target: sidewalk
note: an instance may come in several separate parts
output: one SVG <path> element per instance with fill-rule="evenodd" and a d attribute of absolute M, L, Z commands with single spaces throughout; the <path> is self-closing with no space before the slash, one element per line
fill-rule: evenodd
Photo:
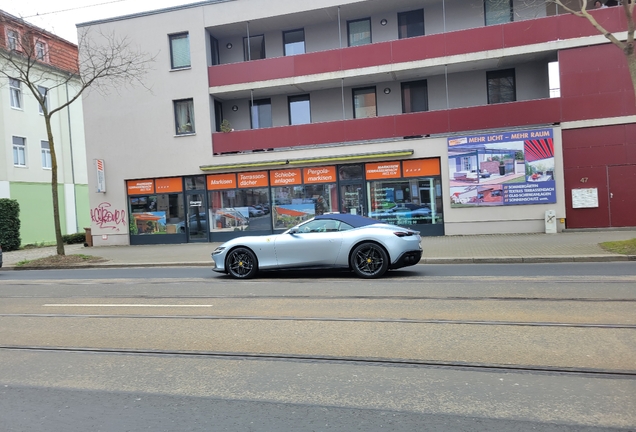
<path fill-rule="evenodd" d="M 600 230 L 589 232 L 566 232 L 555 234 L 518 234 L 424 237 L 422 241 L 423 254 L 421 263 L 437 264 L 442 263 L 485 263 L 562 262 L 636 261 L 636 256 L 617 255 L 604 251 L 598 244 L 605 241 L 624 240 L 636 238 L 636 230 Z M 76 267 L 93 267 L 212 266 L 211 253 L 220 243 L 193 243 L 191 244 L 94 247 L 87 248 L 78 244 L 65 246 L 66 255 L 82 254 L 102 257 L 108 261 L 101 263 L 87 265 L 81 264 Z M 3 252 L 3 269 L 15 268 L 16 263 L 25 260 L 31 260 L 57 254 L 55 247 Z"/>

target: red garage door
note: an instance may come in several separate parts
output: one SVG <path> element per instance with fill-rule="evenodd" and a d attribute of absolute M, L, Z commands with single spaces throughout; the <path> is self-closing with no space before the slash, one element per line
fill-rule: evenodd
<path fill-rule="evenodd" d="M 608 172 L 610 199 L 610 225 L 613 227 L 636 227 L 636 164 L 629 165 L 609 166 Z"/>

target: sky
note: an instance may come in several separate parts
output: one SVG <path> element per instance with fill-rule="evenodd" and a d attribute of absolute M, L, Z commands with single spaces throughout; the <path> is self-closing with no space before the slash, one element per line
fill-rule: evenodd
<path fill-rule="evenodd" d="M 44 29 L 73 43 L 77 43 L 77 33 L 76 24 L 152 10 L 192 3 L 196 3 L 199 0 L 0 0 L 0 9 L 15 16 L 23 18 L 28 22 Z"/>

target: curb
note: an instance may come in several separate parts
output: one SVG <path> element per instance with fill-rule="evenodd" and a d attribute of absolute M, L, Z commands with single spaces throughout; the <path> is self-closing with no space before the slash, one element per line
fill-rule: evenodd
<path fill-rule="evenodd" d="M 422 258 L 418 264 L 525 264 L 574 262 L 578 263 L 593 262 L 621 262 L 636 261 L 636 255 L 593 255 L 589 256 L 562 256 L 540 257 L 490 257 L 468 258 Z M 104 268 L 108 269 L 117 268 L 142 268 L 165 267 L 213 267 L 213 261 L 206 261 L 204 262 L 179 262 L 147 263 L 117 263 L 95 264 L 80 264 L 69 266 L 31 267 L 25 266 L 18 267 L 14 266 L 1 267 L 0 271 L 45 270 L 80 269 L 93 269 Z"/>

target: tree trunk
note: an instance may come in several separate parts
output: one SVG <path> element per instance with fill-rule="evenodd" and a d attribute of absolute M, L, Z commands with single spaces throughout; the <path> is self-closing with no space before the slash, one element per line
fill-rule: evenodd
<path fill-rule="evenodd" d="M 52 173 L 51 180 L 54 224 L 57 250 L 57 255 L 65 255 L 65 252 L 61 229 L 58 192 L 58 168 L 54 140 L 51 127 L 51 116 L 45 108 L 45 121 L 49 143 L 51 156 Z"/>

